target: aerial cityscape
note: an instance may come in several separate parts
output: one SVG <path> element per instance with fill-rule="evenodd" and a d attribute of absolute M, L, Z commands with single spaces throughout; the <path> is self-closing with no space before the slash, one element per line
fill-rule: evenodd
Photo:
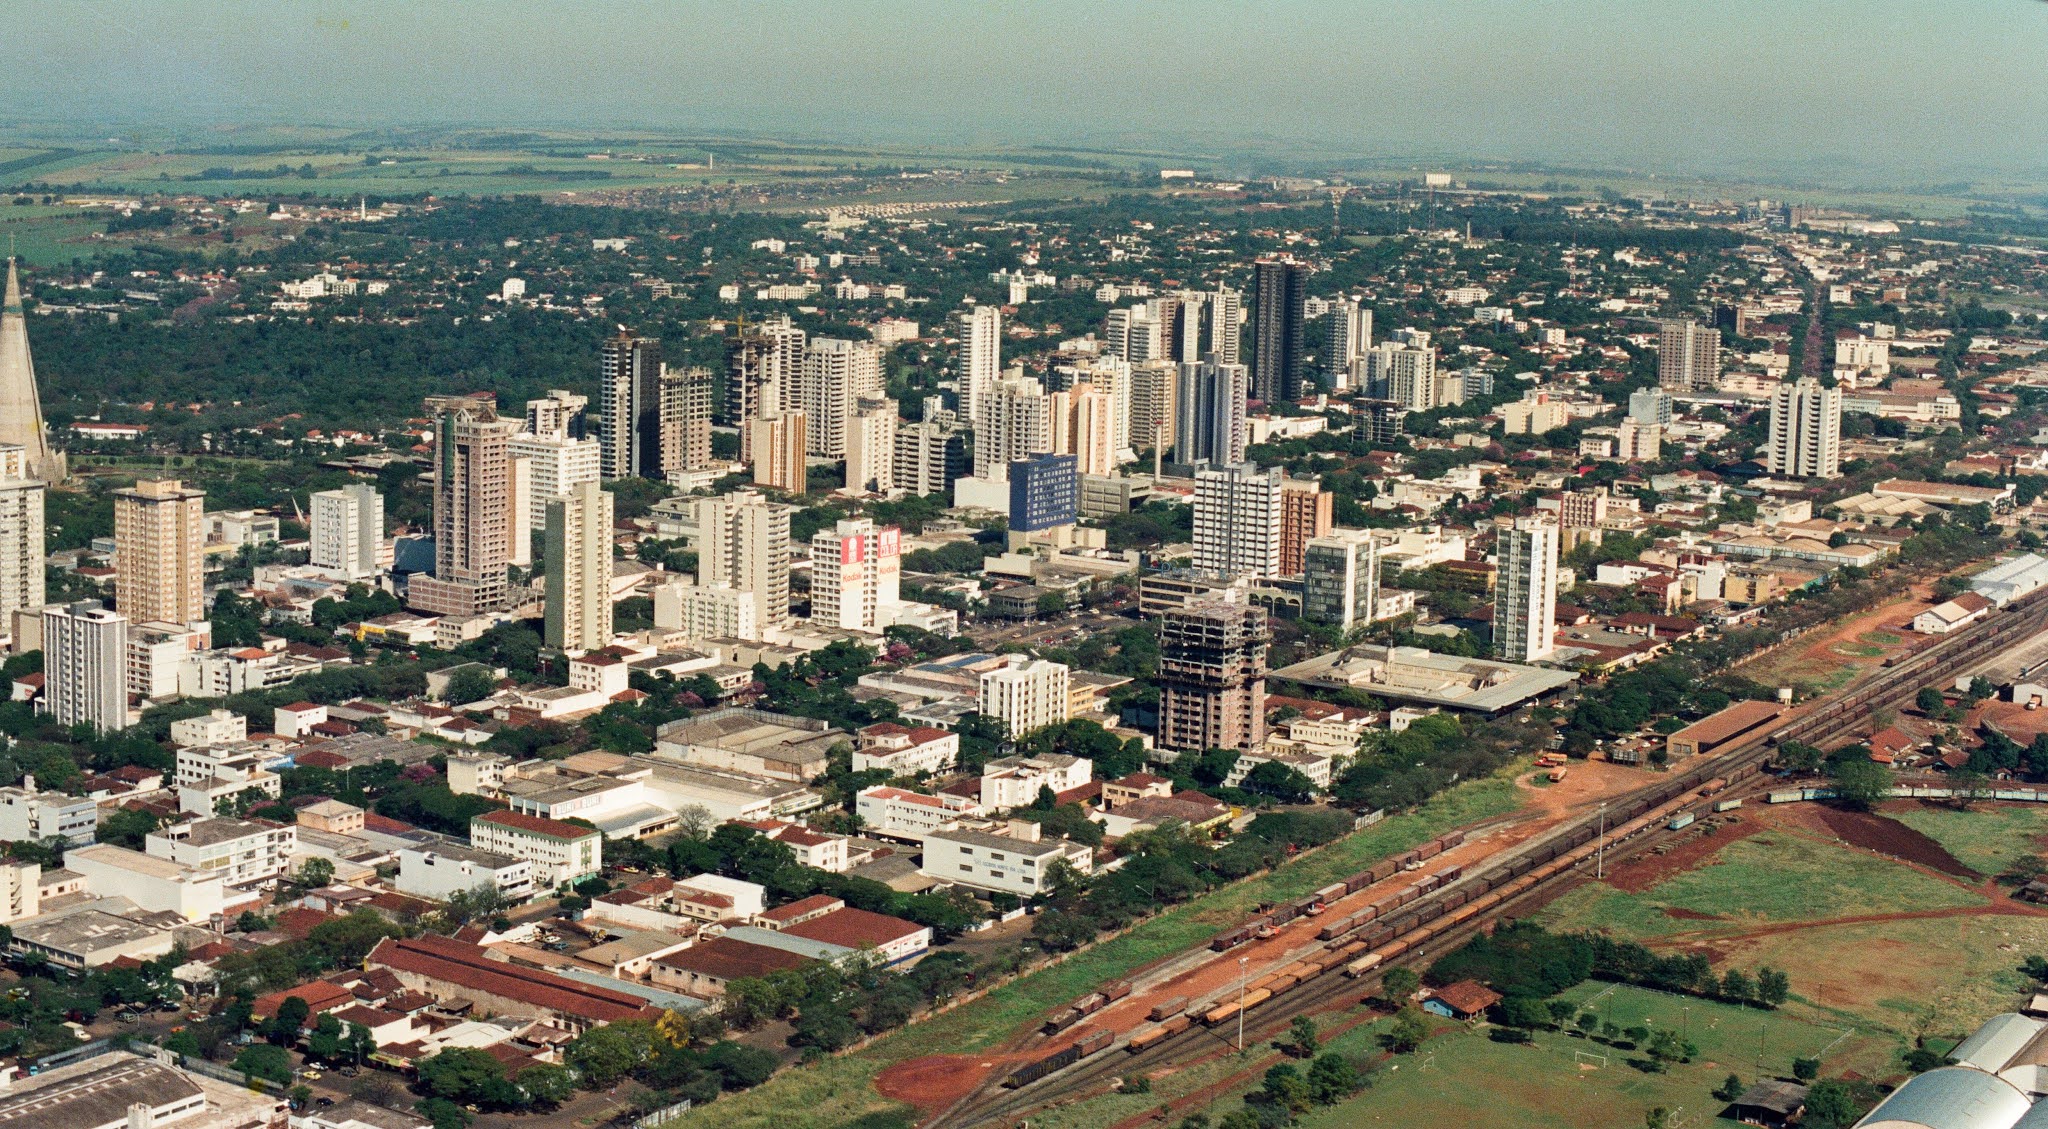
<path fill-rule="evenodd" d="M 25 11 L 0 96 L 0 734 L 0 1124 L 55 1129 L 1335 1129 L 1341 1127 L 2045 1129 L 2048 1107 L 2048 103 L 2037 69 L 2048 5 L 1734 4 L 1692 12 L 1409 2 L 1344 8 L 927 4 L 252 6 L 114 1 Z"/>

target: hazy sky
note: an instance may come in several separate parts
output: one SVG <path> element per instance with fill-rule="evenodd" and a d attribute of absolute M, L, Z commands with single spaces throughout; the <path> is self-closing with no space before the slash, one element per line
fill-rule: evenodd
<path fill-rule="evenodd" d="M 1839 172 L 1840 179 L 1951 180 L 1989 168 L 2048 173 L 2048 4 L 2038 0 L 1383 0 L 888 2 L 754 0 L 749 3 L 310 0 L 26 0 L 9 6 L 0 43 L 0 113 L 37 119 L 87 117 L 169 125 L 250 121 L 379 124 L 473 122 L 751 129 L 824 138 L 1085 144 L 1163 142 L 1203 152 L 1260 139 L 1357 157 L 1492 156 L 1679 170 Z"/>

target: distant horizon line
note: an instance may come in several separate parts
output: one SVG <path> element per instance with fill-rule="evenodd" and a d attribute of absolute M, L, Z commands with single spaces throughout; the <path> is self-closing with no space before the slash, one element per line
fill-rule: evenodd
<path fill-rule="evenodd" d="M 1065 142 L 1032 132 L 1003 141 L 989 138 L 1000 130 L 960 127 L 912 132 L 913 127 L 801 131 L 731 125 L 667 125 L 638 120 L 570 121 L 544 118 L 383 120 L 375 123 L 253 117 L 215 120 L 150 118 L 122 115 L 60 115 L 44 109 L 11 109 L 0 101 L 0 112 L 17 120 L 0 128 L 0 136 L 183 153 L 204 151 L 203 136 L 270 130 L 332 131 L 368 140 L 375 133 L 560 133 L 562 143 L 646 141 L 764 143 L 837 149 L 852 159 L 871 146 L 880 159 L 968 157 L 999 161 L 1005 152 L 1036 152 L 1159 162 L 1168 168 L 1191 164 L 1225 176 L 1311 176 L 1384 171 L 1438 172 L 1471 177 L 1489 172 L 1661 180 L 1704 185 L 1963 197 L 2027 192 L 2048 179 L 2048 168 L 2030 176 L 2024 165 L 1996 166 L 1935 162 L 1926 167 L 1856 164 L 1820 157 L 1794 162 L 1688 168 L 1649 160 L 1608 162 L 1588 157 L 1485 154 L 1470 150 L 1440 149 L 1347 153 L 1308 139 L 1246 133 L 1222 136 L 1207 131 L 1203 150 L 1177 147 L 1191 139 L 1152 131 L 1126 131 L 1127 140 L 1082 133 Z M 329 141 L 278 142 L 278 148 L 334 151 L 346 137 Z M 160 136 L 122 138 L 120 133 L 144 130 Z M 1825 176 L 1817 165 L 1839 168 L 1841 178 Z"/>

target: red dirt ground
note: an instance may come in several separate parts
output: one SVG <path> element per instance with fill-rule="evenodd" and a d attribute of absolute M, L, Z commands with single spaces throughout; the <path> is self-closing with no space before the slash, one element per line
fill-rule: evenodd
<path fill-rule="evenodd" d="M 1971 880 L 1982 878 L 1931 838 L 1895 820 L 1880 814 L 1843 811 L 1821 804 L 1802 803 L 1779 806 L 1783 810 L 1772 811 L 1772 819 L 1789 827 L 1810 831 L 1950 877 Z"/>
<path fill-rule="evenodd" d="M 913 1105 L 926 1116 L 948 1107 L 973 1091 L 985 1078 L 999 1070 L 1013 1069 L 1036 1055 L 1009 1055 L 992 1052 L 974 1056 L 934 1055 L 907 1060 L 889 1067 L 876 1077 L 874 1087 L 883 1096 Z"/>
<path fill-rule="evenodd" d="M 1717 825 L 1720 829 L 1711 834 L 1700 834 L 1688 839 L 1663 856 L 1647 853 L 1608 869 L 1606 881 L 1620 891 L 1631 894 L 1640 894 L 1677 875 L 1694 869 L 1722 848 L 1761 829 L 1754 818 L 1744 817 L 1735 822 Z"/>

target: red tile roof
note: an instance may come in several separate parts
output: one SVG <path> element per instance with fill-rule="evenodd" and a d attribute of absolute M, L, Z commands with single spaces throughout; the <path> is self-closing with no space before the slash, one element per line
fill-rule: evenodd
<path fill-rule="evenodd" d="M 726 982 L 737 979 L 762 976 L 772 972 L 802 967 L 813 963 L 812 958 L 766 946 L 752 944 L 727 937 L 719 937 L 655 959 L 657 963 Z"/>
<path fill-rule="evenodd" d="M 844 908 L 814 919 L 786 926 L 781 931 L 793 936 L 857 949 L 871 945 L 880 947 L 915 934 L 925 928 L 906 920 L 854 908 Z"/>
<path fill-rule="evenodd" d="M 843 902 L 839 899 L 826 894 L 815 894 L 779 907 L 765 911 L 757 916 L 772 921 L 785 921 L 834 907 L 843 906 Z"/>
<path fill-rule="evenodd" d="M 286 999 L 295 996 L 305 1000 L 314 1015 L 338 1006 L 354 1004 L 354 996 L 346 989 L 325 980 L 313 982 L 260 997 L 252 1004 L 252 1015 L 257 1018 L 273 1017 Z"/>
<path fill-rule="evenodd" d="M 1430 998 L 1440 1001 L 1461 1016 L 1475 1015 L 1503 999 L 1502 995 L 1473 980 L 1464 980 L 1443 987 L 1431 993 Z"/>
<path fill-rule="evenodd" d="M 648 1006 L 640 998 L 537 970 L 523 968 L 491 959 L 481 947 L 429 935 L 408 939 L 388 938 L 380 942 L 366 961 L 370 968 L 386 968 L 513 1000 L 596 1023 L 643 1018 Z"/>

